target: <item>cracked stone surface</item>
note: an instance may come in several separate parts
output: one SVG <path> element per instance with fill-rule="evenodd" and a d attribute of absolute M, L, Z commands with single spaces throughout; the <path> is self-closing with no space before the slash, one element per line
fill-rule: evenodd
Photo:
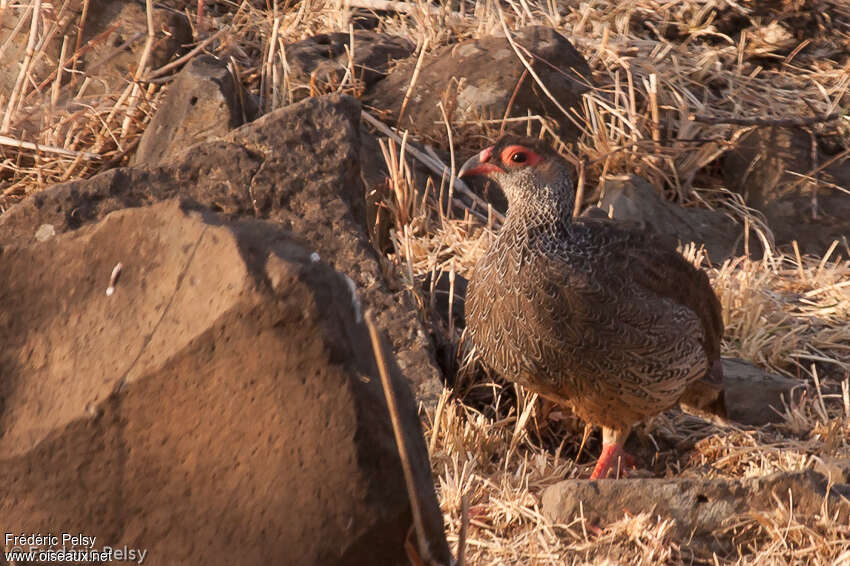
<path fill-rule="evenodd" d="M 86 180 L 62 183 L 32 196 L 0 216 L 0 245 L 35 242 L 37 228 L 49 223 L 57 235 L 95 222 L 116 210 L 147 205 L 177 197 L 193 201 L 229 219 L 249 217 L 275 221 L 332 266 L 355 281 L 365 309 L 372 308 L 378 325 L 389 335 L 398 363 L 421 402 L 436 403 L 441 390 L 440 375 L 432 354 L 430 343 L 407 292 L 391 290 L 366 231 L 365 191 L 360 174 L 360 105 L 354 98 L 336 95 L 310 99 L 278 110 L 233 131 L 220 139 L 196 145 L 158 165 L 112 169 Z"/>
<path fill-rule="evenodd" d="M 176 199 L 150 206 L 124 209 L 43 242 L 5 244 L 0 252 L 0 270 L 9 275 L 0 279 L 0 483 L 0 515 L 10 532 L 83 532 L 107 545 L 147 548 L 150 564 L 398 564 L 406 560 L 403 546 L 412 521 L 402 470 L 368 334 L 358 317 L 345 276 L 322 262 L 273 221 L 230 220 Z M 448 551 L 414 399 L 397 366 L 390 359 L 390 369 L 433 555 L 448 563 Z M 105 293 L 114 265 L 124 265 L 111 296 Z"/>

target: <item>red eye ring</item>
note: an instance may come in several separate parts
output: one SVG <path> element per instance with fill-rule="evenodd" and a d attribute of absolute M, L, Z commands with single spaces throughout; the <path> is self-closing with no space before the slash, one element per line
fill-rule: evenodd
<path fill-rule="evenodd" d="M 516 168 L 525 167 L 533 167 L 541 161 L 541 156 L 532 149 L 522 145 L 514 144 L 503 149 L 500 153 L 500 160 L 503 166 Z"/>

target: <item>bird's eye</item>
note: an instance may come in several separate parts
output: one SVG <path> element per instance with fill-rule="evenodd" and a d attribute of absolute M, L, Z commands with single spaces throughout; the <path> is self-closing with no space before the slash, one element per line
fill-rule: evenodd
<path fill-rule="evenodd" d="M 517 163 L 525 163 L 527 160 L 527 156 L 525 153 L 521 152 L 516 152 L 512 154 L 510 158 L 512 162 Z"/>

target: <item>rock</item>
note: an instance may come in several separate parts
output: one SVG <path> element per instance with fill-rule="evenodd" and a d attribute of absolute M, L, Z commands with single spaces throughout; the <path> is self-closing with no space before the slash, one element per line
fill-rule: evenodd
<path fill-rule="evenodd" d="M 313 36 L 286 46 L 286 57 L 292 73 L 292 78 L 304 83 L 312 84 L 321 89 L 334 89 L 344 77 L 350 64 L 349 57 L 351 37 L 349 33 L 330 33 Z M 393 61 L 406 58 L 413 53 L 415 46 L 405 38 L 363 30 L 354 31 L 354 59 L 355 77 L 363 82 L 364 87 L 369 87 L 385 77 L 390 65 Z"/>
<path fill-rule="evenodd" d="M 731 551 L 732 540 L 727 535 L 714 537 L 713 533 L 728 527 L 736 517 L 753 513 L 772 514 L 777 510 L 777 499 L 789 506 L 789 491 L 793 500 L 793 511 L 795 518 L 820 516 L 826 498 L 830 514 L 837 513 L 836 524 L 850 520 L 850 484 L 828 485 L 827 479 L 811 470 L 794 473 L 779 473 L 764 477 L 735 480 L 718 479 L 627 479 L 594 481 L 580 480 L 566 480 L 544 489 L 542 497 L 543 513 L 554 522 L 568 524 L 583 518 L 591 525 L 605 526 L 626 516 L 645 512 L 658 517 L 675 521 L 671 527 L 673 538 L 689 540 L 689 546 L 699 554 L 724 553 Z"/>
<path fill-rule="evenodd" d="M 3 246 L 0 263 L 5 276 L 0 283 L 0 397 L 3 401 L 0 441 L 1 514 L 7 531 L 21 533 L 76 532 L 98 537 L 99 546 L 147 548 L 152 564 L 399 564 L 407 560 L 403 545 L 412 521 L 403 474 L 369 338 L 347 278 L 320 262 L 273 223 L 253 220 L 230 222 L 207 211 L 192 211 L 172 200 L 149 207 L 122 210 L 47 243 Z M 448 551 L 415 402 L 396 365 L 390 371 L 433 555 L 448 564 Z M 104 292 L 114 265 L 124 264 L 113 295 Z"/>
<path fill-rule="evenodd" d="M 822 255 L 834 240 L 850 235 L 850 196 L 835 187 L 850 187 L 850 162 L 843 160 L 827 167 L 820 174 L 821 181 L 832 183 L 833 187 L 820 186 L 817 191 L 818 205 L 817 219 L 812 214 L 812 186 L 793 173 L 807 175 L 813 169 L 811 136 L 800 128 L 774 127 L 756 129 L 742 137 L 736 148 L 726 154 L 723 163 L 725 179 L 728 187 L 742 194 L 747 204 L 763 213 L 779 247 L 798 240 L 801 252 Z M 816 151 L 819 165 L 831 158 Z"/>
<path fill-rule="evenodd" d="M 147 17 L 144 3 L 130 2 L 123 0 L 107 0 L 90 3 L 83 34 L 83 43 L 104 34 L 83 57 L 83 69 L 87 75 L 96 78 L 88 89 L 89 94 L 97 94 L 123 88 L 134 75 L 144 49 L 147 26 Z M 154 26 L 157 36 L 148 60 L 149 67 L 155 69 L 169 62 L 184 46 L 192 43 L 192 30 L 186 16 L 178 11 L 154 8 L 153 12 Z M 74 21 L 79 22 L 79 17 Z"/>
<path fill-rule="evenodd" d="M 125 0 L 103 0 L 90 3 L 81 38 L 80 46 L 85 46 L 76 65 L 78 70 L 91 79 L 86 88 L 86 95 L 118 94 L 132 80 L 146 43 L 147 20 L 144 3 L 132 2 Z M 29 71 L 30 79 L 39 83 L 49 78 L 56 69 L 64 37 L 68 39 L 67 58 L 73 54 L 83 9 L 83 0 L 71 0 L 60 7 L 43 3 L 40 17 L 45 35 L 45 44 L 39 48 L 43 55 L 35 57 Z M 3 61 L 15 63 L 0 65 L 0 98 L 9 97 L 25 58 L 29 31 L 29 18 L 13 37 L 12 32 L 26 11 L 21 7 L 13 11 L 10 5 L 7 18 L 0 16 L 0 45 L 4 45 Z M 191 27 L 185 16 L 178 11 L 154 8 L 153 20 L 156 37 L 147 62 L 153 68 L 160 67 L 172 59 L 183 47 L 192 41 Z M 50 88 L 44 89 L 41 95 L 33 95 L 30 85 L 30 100 L 16 116 L 17 123 L 11 124 L 14 130 L 40 131 L 44 127 L 42 121 L 50 118 Z M 77 103 L 73 97 L 79 89 L 80 81 L 76 89 L 66 88 L 61 91 L 57 104 L 60 109 L 68 107 L 75 111 Z M 66 72 L 65 81 L 72 75 Z"/>
<path fill-rule="evenodd" d="M 31 242 L 39 225 L 52 224 L 57 235 L 93 222 L 118 209 L 144 205 L 175 197 L 189 198 L 229 218 L 250 217 L 274 220 L 297 234 L 328 263 L 349 276 L 361 291 L 364 308 L 374 308 L 377 323 L 390 337 L 397 360 L 420 400 L 436 404 L 442 389 L 439 371 L 432 357 L 429 340 L 418 317 L 412 298 L 405 291 L 391 292 L 365 229 L 364 191 L 358 168 L 360 105 L 351 97 L 332 96 L 310 99 L 278 110 L 235 130 L 222 139 L 199 144 L 159 165 L 112 169 L 89 179 L 59 184 L 20 202 L 0 217 L 0 245 Z"/>
<path fill-rule="evenodd" d="M 685 208 L 662 199 L 648 182 L 634 175 L 612 177 L 606 178 L 599 206 L 604 213 L 613 208 L 613 218 L 618 221 L 627 222 L 636 227 L 651 230 L 661 235 L 670 237 L 672 244 L 693 242 L 704 246 L 710 259 L 715 263 L 719 263 L 743 249 L 743 227 L 721 212 L 698 208 Z"/>
<path fill-rule="evenodd" d="M 502 119 L 515 92 L 516 96 L 510 106 L 509 117 L 525 117 L 527 112 L 552 118 L 559 127 L 562 137 L 568 141 L 576 135 L 576 129 L 540 88 L 526 70 L 505 38 L 500 36 L 489 36 L 476 40 L 470 40 L 436 49 L 425 57 L 414 88 L 400 123 L 398 123 L 402 102 L 410 84 L 416 63 L 413 59 L 403 63 L 390 75 L 367 93 L 366 103 L 389 113 L 385 117 L 402 129 L 407 129 L 442 146 L 446 146 L 447 135 L 438 103 L 442 102 L 453 126 L 455 147 L 462 146 L 466 135 L 480 130 L 470 122 L 482 119 Z M 550 92 L 565 109 L 579 105 L 581 96 L 590 86 L 591 72 L 587 62 L 565 37 L 550 27 L 534 26 L 521 29 L 515 35 L 515 41 L 533 54 L 532 66 Z M 508 128 L 526 131 L 525 122 Z"/>
<path fill-rule="evenodd" d="M 0 12 L 0 44 L 3 48 L 3 63 L 0 67 L 0 98 L 7 100 L 11 94 L 21 70 L 21 66 L 25 60 L 30 26 L 31 6 L 27 5 L 9 6 Z M 56 34 L 44 44 L 42 48 L 47 57 L 34 58 L 30 64 L 29 73 L 41 81 L 54 69 L 60 53 L 63 39 L 61 34 Z M 70 11 L 64 11 L 61 17 L 53 10 L 43 10 L 41 17 L 46 25 L 54 25 L 63 30 L 69 30 L 74 16 Z M 26 15 L 25 23 L 18 28 L 20 19 Z"/>
<path fill-rule="evenodd" d="M 106 84 L 115 89 L 132 77 L 144 46 L 147 23 L 144 4 L 122 0 L 103 0 L 90 3 L 83 31 L 81 46 L 91 41 L 91 48 L 82 53 L 80 67 L 87 75 L 95 79 L 88 90 L 89 94 L 100 92 Z M 33 76 L 41 80 L 55 70 L 64 35 L 71 40 L 68 55 L 72 54 L 82 12 L 82 0 L 72 0 L 64 10 L 43 8 L 40 16 L 45 26 L 55 26 L 56 31 L 44 48 L 45 56 L 36 58 L 30 70 Z M 153 68 L 167 63 L 182 46 L 191 42 L 191 29 L 185 17 L 178 12 L 154 8 L 154 28 L 158 34 L 149 59 L 149 63 Z M 0 20 L 0 44 L 10 41 L 3 58 L 19 64 L 0 66 L 0 94 L 8 95 L 16 79 L 25 54 L 29 28 L 28 22 L 11 38 L 12 32 L 25 11 L 19 10 Z"/>
<path fill-rule="evenodd" d="M 790 403 L 794 389 L 806 388 L 804 382 L 769 373 L 749 363 L 739 359 L 723 359 L 724 385 L 724 398 L 728 418 L 741 424 L 760 426 L 765 424 L 783 422 L 784 403 Z"/>
<path fill-rule="evenodd" d="M 249 100 L 241 85 L 236 84 L 225 63 L 212 56 L 204 55 L 195 58 L 177 75 L 143 135 L 133 159 L 133 164 L 154 164 L 181 151 L 195 143 L 222 137 L 231 130 L 255 118 L 256 109 L 247 108 L 243 102 Z"/>
<path fill-rule="evenodd" d="M 833 483 L 845 484 L 850 483 L 850 458 L 842 458 L 820 457 L 815 462 L 815 471 L 821 474 Z"/>

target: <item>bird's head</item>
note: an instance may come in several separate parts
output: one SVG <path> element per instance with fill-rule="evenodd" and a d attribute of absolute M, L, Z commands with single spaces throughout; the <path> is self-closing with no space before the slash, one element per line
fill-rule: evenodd
<path fill-rule="evenodd" d="M 494 145 L 484 149 L 464 163 L 457 175 L 461 178 L 476 176 L 487 177 L 497 182 L 507 198 L 510 210 L 528 207 L 538 212 L 551 211 L 560 216 L 567 212 L 571 214 L 575 197 L 573 186 L 570 176 L 570 164 L 552 148 L 537 139 L 509 135 L 503 137 Z"/>

